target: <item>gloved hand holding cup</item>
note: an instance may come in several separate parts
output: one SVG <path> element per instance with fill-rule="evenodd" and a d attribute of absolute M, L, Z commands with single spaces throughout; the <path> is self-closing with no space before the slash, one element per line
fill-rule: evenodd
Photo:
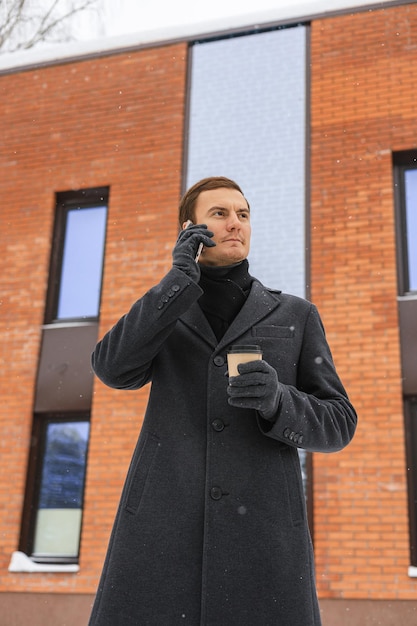
<path fill-rule="evenodd" d="M 279 382 L 276 370 L 264 360 L 259 346 L 232 346 L 228 354 L 229 382 L 227 389 L 229 404 L 238 408 L 247 409 L 253 409 L 259 412 L 262 417 L 268 420 L 272 420 L 277 412 L 282 392 L 282 388 Z"/>
<path fill-rule="evenodd" d="M 238 366 L 239 364 L 261 359 L 262 359 L 262 352 L 259 345 L 232 345 L 227 353 L 228 369 L 229 377 L 239 375 Z"/>

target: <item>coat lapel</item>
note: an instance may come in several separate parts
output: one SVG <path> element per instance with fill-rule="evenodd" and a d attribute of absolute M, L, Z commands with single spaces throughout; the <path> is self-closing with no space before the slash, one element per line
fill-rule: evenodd
<path fill-rule="evenodd" d="M 210 325 L 207 320 L 198 303 L 194 303 L 186 313 L 182 315 L 180 319 L 214 349 L 218 351 L 236 341 L 240 336 L 246 332 L 263 318 L 271 313 L 280 303 L 278 292 L 272 292 L 266 289 L 258 280 L 254 280 L 248 297 L 242 308 L 234 320 L 221 340 L 218 342 Z"/>
<path fill-rule="evenodd" d="M 206 317 L 197 302 L 190 307 L 187 312 L 180 317 L 180 320 L 196 333 L 214 349 L 217 345 L 217 339 Z"/>
<path fill-rule="evenodd" d="M 218 348 L 220 349 L 233 343 L 243 334 L 258 323 L 262 319 L 268 315 L 280 305 L 280 301 L 278 292 L 272 292 L 266 289 L 258 280 L 254 280 L 248 297 L 242 308 L 236 317 L 219 343 Z"/>

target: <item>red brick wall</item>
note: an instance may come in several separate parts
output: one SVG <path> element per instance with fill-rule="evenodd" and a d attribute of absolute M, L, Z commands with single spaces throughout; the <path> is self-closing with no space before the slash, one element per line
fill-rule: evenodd
<path fill-rule="evenodd" d="M 110 200 L 100 335 L 167 270 L 176 229 L 175 211 L 180 193 L 186 70 L 186 44 L 180 44 L 14 73 L 0 77 L 1 125 L 0 165 L 1 223 L 0 365 L 1 369 L 0 540 L 0 591 L 94 593 L 126 471 L 140 427 L 147 393 L 116 392 L 95 381 L 84 519 L 79 574 L 8 574 L 10 555 L 18 546 L 37 361 L 43 316 L 56 191 L 110 185 Z M 320 309 L 339 370 L 359 413 L 359 428 L 354 442 L 341 454 L 314 456 L 315 540 L 319 592 L 322 598 L 414 599 L 417 582 L 407 578 L 408 552 L 406 485 L 396 291 L 395 246 L 391 151 L 417 147 L 417 110 L 415 106 L 417 7 L 413 4 L 313 21 L 311 32 L 311 296 Z"/>
<path fill-rule="evenodd" d="M 0 472 L 0 590 L 25 591 L 73 591 L 94 592 L 123 480 L 142 418 L 144 392 L 138 403 L 138 394 L 115 393 L 97 383 L 93 410 L 84 521 L 81 568 L 78 575 L 10 574 L 7 570 L 11 555 L 18 545 L 35 382 L 45 299 L 54 210 L 55 191 L 110 185 L 110 200 L 100 335 L 104 333 L 139 295 L 156 281 L 168 267 L 172 243 L 176 235 L 176 209 L 180 195 L 186 70 L 186 44 L 169 46 L 4 75 L 0 78 L 1 136 L 4 141 L 0 147 L 1 245 L 0 349 L 1 353 Z"/>
<path fill-rule="evenodd" d="M 416 86 L 417 82 L 417 6 L 411 5 L 314 21 L 311 30 L 311 176 L 312 298 L 320 308 L 339 370 L 359 413 L 359 427 L 353 443 L 344 451 L 332 456 L 314 455 L 315 514 L 315 543 L 319 592 L 322 597 L 365 598 L 415 598 L 417 580 L 408 579 L 409 556 L 405 458 L 398 326 L 392 162 L 392 151 L 415 148 L 417 144 Z"/>

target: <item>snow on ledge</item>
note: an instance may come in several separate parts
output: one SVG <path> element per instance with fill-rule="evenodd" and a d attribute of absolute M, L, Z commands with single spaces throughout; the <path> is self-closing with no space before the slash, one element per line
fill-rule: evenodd
<path fill-rule="evenodd" d="M 12 572 L 41 573 L 43 572 L 56 573 L 75 573 L 79 571 L 79 565 L 75 564 L 43 564 L 35 562 L 24 553 L 20 551 L 14 551 L 7 571 Z"/>
<path fill-rule="evenodd" d="M 411 578 L 417 578 L 417 567 L 413 566 L 409 566 L 408 571 L 408 576 Z"/>

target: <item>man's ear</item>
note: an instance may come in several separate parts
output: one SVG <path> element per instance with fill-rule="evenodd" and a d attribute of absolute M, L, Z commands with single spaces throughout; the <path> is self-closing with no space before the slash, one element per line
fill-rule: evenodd
<path fill-rule="evenodd" d="M 182 230 L 184 230 L 188 227 L 194 223 L 190 220 L 188 220 L 182 224 Z"/>

